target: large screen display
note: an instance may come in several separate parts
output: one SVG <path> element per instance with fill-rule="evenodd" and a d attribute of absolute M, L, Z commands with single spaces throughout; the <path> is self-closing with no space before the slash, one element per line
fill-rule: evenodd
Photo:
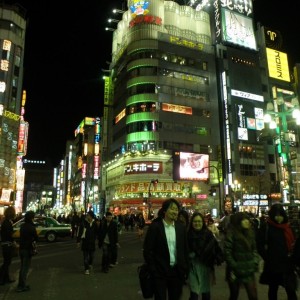
<path fill-rule="evenodd" d="M 222 9 L 222 28 L 223 40 L 230 43 L 249 48 L 255 50 L 257 49 L 253 26 L 253 22 L 252 19 L 226 9 Z"/>
<path fill-rule="evenodd" d="M 173 180 L 190 180 L 203 181 L 207 181 L 209 177 L 209 155 L 207 154 L 196 153 L 186 152 L 174 152 L 173 159 Z"/>

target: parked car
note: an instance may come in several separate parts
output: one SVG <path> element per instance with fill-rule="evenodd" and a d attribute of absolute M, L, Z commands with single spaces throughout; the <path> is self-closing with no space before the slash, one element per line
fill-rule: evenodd
<path fill-rule="evenodd" d="M 64 237 L 71 236 L 71 225 L 69 224 L 64 224 L 60 223 L 55 219 L 52 217 L 41 216 L 37 216 L 34 219 L 34 223 L 40 240 L 41 239 L 45 239 L 49 242 L 54 242 L 59 238 Z M 23 222 L 24 222 L 24 218 L 20 219 L 20 220 L 13 224 L 14 234 L 13 232 L 13 237 L 17 240 L 20 236 L 20 227 Z"/>

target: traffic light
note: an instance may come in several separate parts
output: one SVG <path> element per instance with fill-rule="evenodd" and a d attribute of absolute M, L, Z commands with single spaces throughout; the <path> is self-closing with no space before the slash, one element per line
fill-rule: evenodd
<path fill-rule="evenodd" d="M 216 196 L 216 189 L 212 187 L 211 187 L 209 191 L 209 195 L 212 196 Z"/>

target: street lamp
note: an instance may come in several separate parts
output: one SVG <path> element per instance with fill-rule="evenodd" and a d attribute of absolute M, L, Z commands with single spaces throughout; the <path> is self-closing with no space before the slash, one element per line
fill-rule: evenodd
<path fill-rule="evenodd" d="M 218 194 L 219 198 L 219 215 L 221 214 L 223 206 L 222 200 L 221 189 L 221 184 L 220 179 L 219 170 L 216 166 L 212 165 L 208 166 L 210 167 L 206 167 L 202 168 L 202 170 L 207 169 L 214 168 L 216 170 L 218 179 L 218 183 L 219 195 Z M 210 194 L 213 196 L 215 195 L 215 191 L 212 187 L 210 190 Z"/>
<path fill-rule="evenodd" d="M 234 193 L 234 200 L 236 200 L 236 195 L 238 198 L 237 192 L 241 191 L 241 184 L 238 180 L 234 180 L 234 181 L 231 186 L 232 190 Z M 242 199 L 242 194 L 241 192 L 240 199 Z M 233 205 L 234 207 L 234 202 Z"/>
<path fill-rule="evenodd" d="M 117 9 L 113 9 L 113 11 L 112 11 L 115 15 L 117 13 L 122 14 L 126 12 L 123 10 Z"/>
<path fill-rule="evenodd" d="M 110 23 L 115 22 L 113 23 L 118 23 L 120 20 L 109 18 L 108 21 Z"/>
<path fill-rule="evenodd" d="M 108 31 L 115 31 L 116 29 L 108 27 L 105 27 L 105 30 Z"/>
<path fill-rule="evenodd" d="M 298 100 L 292 92 L 285 91 L 273 88 L 274 100 L 268 103 L 266 112 L 264 116 L 264 122 L 269 124 L 269 129 L 274 131 L 273 139 L 276 145 L 278 157 L 278 161 L 276 162 L 278 175 L 281 184 L 280 185 L 283 198 L 283 202 L 294 204 L 294 191 L 292 175 L 292 167 L 291 160 L 292 160 L 290 148 L 291 147 L 296 145 L 296 136 L 293 130 L 289 130 L 288 124 L 291 120 L 295 124 L 300 125 L 300 117 L 299 104 Z M 293 99 L 289 102 L 285 101 L 290 98 Z"/>

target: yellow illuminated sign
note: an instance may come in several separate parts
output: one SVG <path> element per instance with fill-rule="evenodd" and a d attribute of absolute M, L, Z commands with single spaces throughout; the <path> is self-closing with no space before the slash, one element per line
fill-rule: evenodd
<path fill-rule="evenodd" d="M 268 64 L 269 76 L 276 79 L 285 81 L 290 82 L 290 79 L 288 61 L 287 54 L 273 49 L 267 48 L 267 56 Z"/>
<path fill-rule="evenodd" d="M 126 110 L 124 109 L 116 116 L 115 120 L 115 124 L 116 124 L 123 118 L 124 118 L 126 114 Z"/>
<path fill-rule="evenodd" d="M 204 46 L 204 44 L 196 43 L 192 41 L 183 39 L 178 37 L 172 36 L 170 36 L 170 43 L 171 43 L 184 46 L 190 48 L 198 50 L 203 50 Z"/>
<path fill-rule="evenodd" d="M 162 103 L 162 109 L 163 111 L 167 111 L 172 112 L 185 114 L 192 115 L 192 108 L 190 107 L 177 105 L 166 103 Z"/>

